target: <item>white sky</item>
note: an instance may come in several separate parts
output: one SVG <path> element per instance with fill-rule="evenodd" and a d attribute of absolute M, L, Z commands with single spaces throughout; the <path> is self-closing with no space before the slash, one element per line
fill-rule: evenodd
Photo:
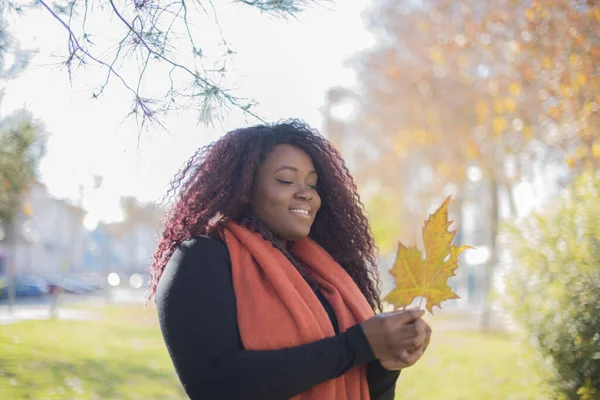
<path fill-rule="evenodd" d="M 10 27 L 25 48 L 38 48 L 40 52 L 23 75 L 7 84 L 5 97 L 1 105 L 0 116 L 24 106 L 45 123 L 50 134 L 47 155 L 41 165 L 42 180 L 54 196 L 76 200 L 80 183 L 91 188 L 91 174 L 100 174 L 104 178 L 101 190 L 85 190 L 84 206 L 90 213 L 90 221 L 119 219 L 120 213 L 118 200 L 121 195 L 133 195 L 144 201 L 156 201 L 163 195 L 169 180 L 187 158 L 201 145 L 214 140 L 228 130 L 257 122 L 247 120 L 237 113 L 230 113 L 222 125 L 207 128 L 196 124 L 195 115 L 181 115 L 166 122 L 168 132 L 147 132 L 137 148 L 137 128 L 133 119 L 122 121 L 130 106 L 129 99 L 113 80 L 101 100 L 92 102 L 90 84 L 98 82 L 94 71 L 79 70 L 71 86 L 66 71 L 46 64 L 61 60 L 52 57 L 52 53 L 65 54 L 66 33 L 47 12 L 28 14 L 27 19 L 11 20 Z M 354 73 L 343 65 L 350 56 L 374 43 L 365 28 L 360 14 L 368 4 L 368 0 L 328 2 L 327 7 L 314 6 L 302 13 L 298 19 L 283 20 L 260 14 L 246 6 L 225 1 L 216 1 L 218 16 L 226 38 L 237 53 L 233 60 L 239 87 L 237 94 L 255 98 L 260 104 L 254 110 L 270 122 L 291 117 L 303 119 L 315 128 L 322 129 L 322 117 L 319 110 L 323 105 L 325 92 L 332 86 L 353 83 Z"/>

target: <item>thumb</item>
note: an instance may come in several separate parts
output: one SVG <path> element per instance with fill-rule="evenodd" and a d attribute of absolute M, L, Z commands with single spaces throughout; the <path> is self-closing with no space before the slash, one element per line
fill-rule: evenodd
<path fill-rule="evenodd" d="M 418 310 L 403 310 L 394 316 L 395 322 L 402 325 L 409 324 L 420 318 L 424 315 L 424 310 L 420 310 L 416 309 Z"/>

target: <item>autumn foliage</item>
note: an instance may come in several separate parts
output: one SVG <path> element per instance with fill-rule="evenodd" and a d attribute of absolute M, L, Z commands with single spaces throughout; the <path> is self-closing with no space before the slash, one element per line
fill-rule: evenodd
<path fill-rule="evenodd" d="M 398 196 L 424 202 L 450 182 L 460 187 L 466 180 L 469 166 L 476 166 L 482 171 L 482 178 L 509 192 L 520 181 L 533 178 L 533 164 L 568 166 L 576 170 L 587 166 L 600 167 L 600 3 L 594 1 L 564 0 L 503 1 L 497 0 L 424 0 L 417 3 L 405 2 L 375 1 L 369 16 L 369 26 L 380 44 L 358 56 L 355 62 L 359 84 L 345 91 L 334 102 L 350 101 L 356 103 L 356 117 L 347 127 L 332 129 L 332 137 L 339 133 L 350 144 L 351 132 L 363 140 L 360 145 L 348 144 L 345 154 L 356 153 L 357 166 L 367 178 L 381 177 L 387 190 L 396 184 Z M 418 173 L 420 168 L 430 170 L 425 180 Z M 385 171 L 393 171 L 395 177 L 388 177 Z"/>

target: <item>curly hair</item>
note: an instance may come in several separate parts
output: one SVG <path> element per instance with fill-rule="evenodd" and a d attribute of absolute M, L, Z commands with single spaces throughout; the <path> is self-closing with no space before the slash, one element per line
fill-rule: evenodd
<path fill-rule="evenodd" d="M 319 133 L 298 120 L 289 120 L 281 123 L 259 125 L 231 131 L 215 142 L 199 149 L 186 163 L 173 179 L 165 198 L 176 201 L 165 216 L 162 234 L 151 264 L 150 298 L 154 295 L 162 273 L 172 254 L 181 243 L 195 236 L 204 235 L 215 238 L 219 237 L 221 228 L 229 221 L 237 222 L 259 233 L 281 251 L 304 276 L 309 277 L 302 265 L 295 261 L 288 248 L 283 248 L 268 230 L 250 213 L 248 205 L 258 169 L 273 147 L 279 144 L 289 144 L 304 150 L 311 158 L 319 177 L 318 190 L 322 203 L 310 231 L 309 237 L 327 251 L 350 275 L 374 310 L 381 310 L 381 301 L 378 289 L 379 277 L 376 259 L 376 249 L 364 208 L 358 195 L 356 186 L 338 151 Z"/>

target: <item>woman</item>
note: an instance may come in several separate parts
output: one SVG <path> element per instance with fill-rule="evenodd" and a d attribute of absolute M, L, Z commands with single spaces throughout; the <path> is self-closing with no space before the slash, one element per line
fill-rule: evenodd
<path fill-rule="evenodd" d="M 429 341 L 431 331 L 417 310 L 374 315 L 374 310 L 380 310 L 375 248 L 356 188 L 339 154 L 327 140 L 300 122 L 291 121 L 274 125 L 263 125 L 232 131 L 214 143 L 198 151 L 174 180 L 169 195 L 178 190 L 177 200 L 167 217 L 162 237 L 153 259 L 151 291 L 155 296 L 162 334 L 179 377 L 190 399 L 314 399 L 337 400 L 393 399 L 399 371 L 415 363 L 421 356 Z"/>

